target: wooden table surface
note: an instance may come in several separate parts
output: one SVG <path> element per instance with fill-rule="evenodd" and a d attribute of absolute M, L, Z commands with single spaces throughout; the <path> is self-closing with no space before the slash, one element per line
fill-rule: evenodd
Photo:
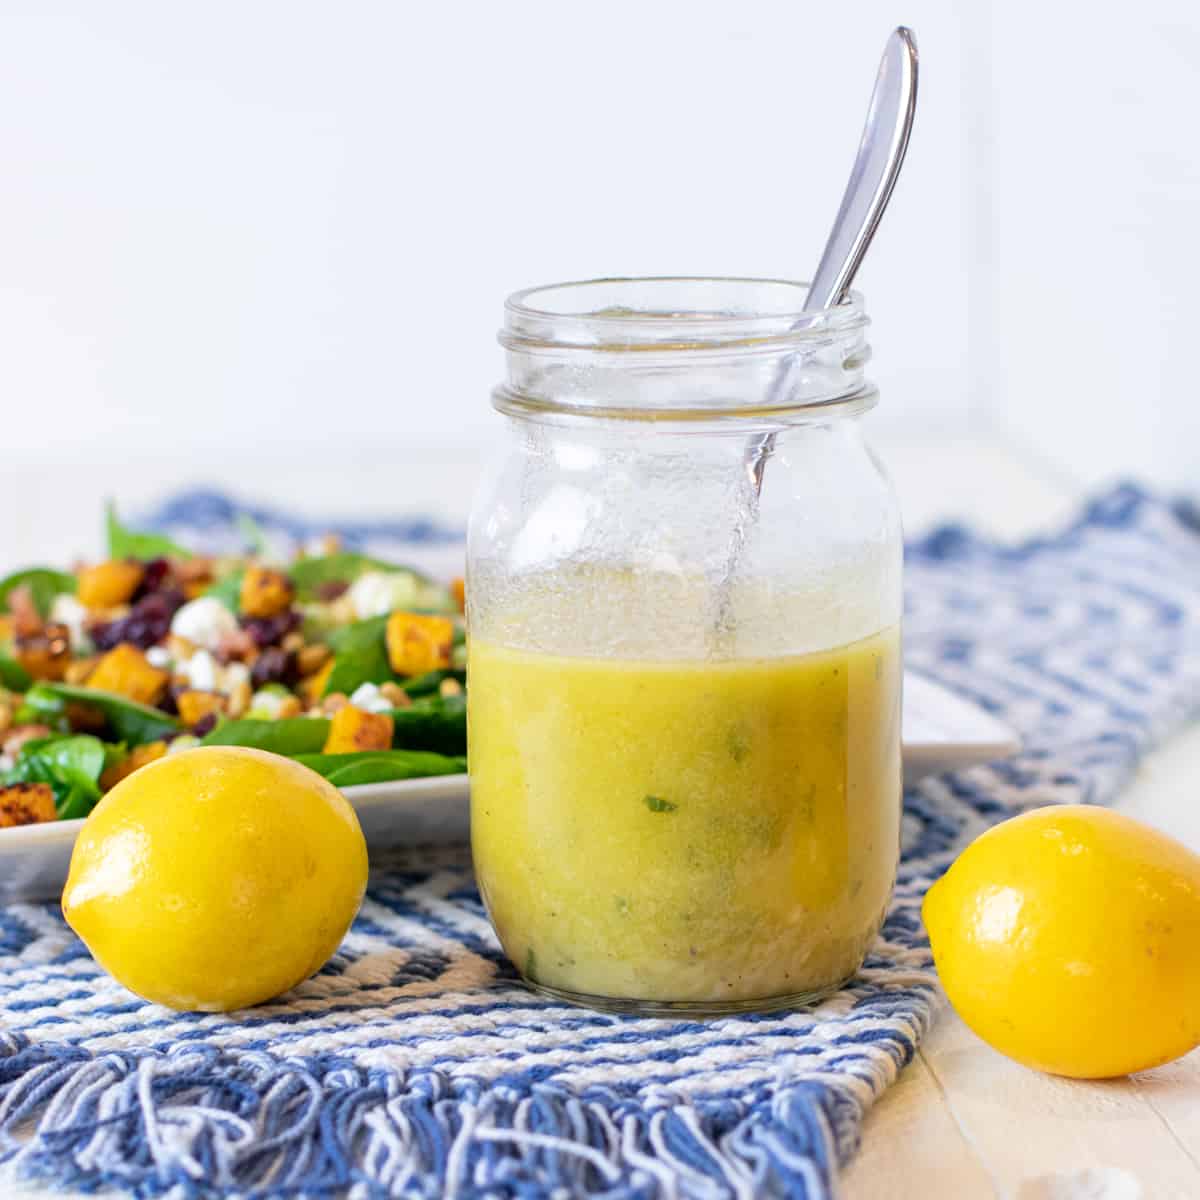
<path fill-rule="evenodd" d="M 860 1153 L 842 1175 L 841 1200 L 1200 1200 L 1200 1050 L 1172 1065 L 1128 1079 L 1088 1083 L 1045 1076 L 1010 1062 L 979 1041 L 945 1006 L 915 1059 L 867 1117 Z M 876 438 L 877 448 L 896 481 L 909 530 L 916 533 L 938 519 L 962 517 L 1002 537 L 1016 537 L 1064 519 L 1081 495 L 1071 480 L 1047 473 L 1036 461 L 987 436 L 936 439 Z M 397 492 L 394 460 L 365 458 L 356 465 L 353 495 L 342 481 L 294 462 L 253 466 L 256 488 L 246 488 L 246 466 L 235 459 L 205 466 L 206 478 L 246 494 L 288 499 L 312 512 L 395 511 L 417 497 L 435 497 L 433 509 L 453 518 L 462 516 L 476 468 L 473 456 L 428 454 L 406 467 L 404 495 Z M 58 560 L 77 548 L 80 522 L 99 521 L 99 499 L 112 490 L 111 471 L 82 465 L 70 497 L 42 471 L 6 481 L 37 519 L 0 529 L 3 565 L 39 559 Z M 1200 849 L 1200 727 L 1188 729 L 1146 759 L 1119 806 Z M 130 473 L 117 494 L 131 511 L 167 491 L 179 477 L 177 465 L 157 459 Z M 0 1195 L 49 1200 L 64 1194 L 20 1185 L 0 1171 Z"/>

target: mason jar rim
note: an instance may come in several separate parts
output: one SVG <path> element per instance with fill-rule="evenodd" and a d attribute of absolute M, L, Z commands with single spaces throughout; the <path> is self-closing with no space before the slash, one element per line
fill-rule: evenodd
<path fill-rule="evenodd" d="M 853 291 L 836 307 L 810 313 L 803 310 L 809 282 L 768 277 L 734 276 L 616 276 L 539 285 L 517 291 L 505 300 L 505 325 L 498 337 L 504 348 L 525 353 L 583 350 L 596 352 L 742 350 L 762 353 L 853 337 L 869 324 L 861 293 Z"/>

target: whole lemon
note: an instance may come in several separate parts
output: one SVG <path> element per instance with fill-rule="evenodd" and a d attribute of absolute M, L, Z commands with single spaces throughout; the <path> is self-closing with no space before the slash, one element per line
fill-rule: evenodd
<path fill-rule="evenodd" d="M 166 756 L 126 777 L 98 803 L 77 839 L 62 900 L 65 917 L 103 967 L 136 995 L 182 1010 L 225 1011 L 259 1003 L 280 994 L 317 971 L 336 949 L 361 903 L 367 876 L 367 849 L 356 815 L 340 792 L 311 770 L 286 758 L 246 747 L 209 747 Z"/>
<path fill-rule="evenodd" d="M 1200 856 L 1170 837 L 1118 812 L 1082 805 L 1040 808 L 1002 823 L 976 839 L 926 895 L 923 913 L 939 975 L 951 1003 L 969 1027 L 1004 1055 L 1047 1072 L 1081 1078 L 1113 1077 L 1168 1062 L 1200 1044 Z"/>

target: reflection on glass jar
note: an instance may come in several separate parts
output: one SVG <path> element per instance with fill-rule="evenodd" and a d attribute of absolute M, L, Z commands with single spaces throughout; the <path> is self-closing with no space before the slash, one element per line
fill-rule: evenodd
<path fill-rule="evenodd" d="M 796 1004 L 830 991 L 856 972 L 879 927 L 892 887 L 898 854 L 901 537 L 892 490 L 862 440 L 858 419 L 877 399 L 864 377 L 866 320 L 858 297 L 814 319 L 801 317 L 805 285 L 773 280 L 607 280 L 532 290 L 510 299 L 501 340 L 508 351 L 509 379 L 494 395 L 509 432 L 475 503 L 469 541 L 469 720 L 473 850 L 481 890 L 505 950 L 531 984 L 569 1000 L 652 1013 L 677 1008 L 713 1013 Z M 758 498 L 747 467 L 747 445 L 764 431 L 775 434 Z"/>

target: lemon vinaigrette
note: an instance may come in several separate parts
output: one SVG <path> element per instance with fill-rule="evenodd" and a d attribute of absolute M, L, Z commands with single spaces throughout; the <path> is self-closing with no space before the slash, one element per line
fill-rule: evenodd
<path fill-rule="evenodd" d="M 650 661 L 569 657 L 514 649 L 473 638 L 469 660 L 473 844 L 482 894 L 505 949 L 532 982 L 575 998 L 733 1005 L 773 998 L 786 1003 L 827 991 L 855 972 L 877 931 L 890 894 L 897 855 L 900 795 L 898 630 L 890 629 L 838 649 L 777 659 Z"/>

